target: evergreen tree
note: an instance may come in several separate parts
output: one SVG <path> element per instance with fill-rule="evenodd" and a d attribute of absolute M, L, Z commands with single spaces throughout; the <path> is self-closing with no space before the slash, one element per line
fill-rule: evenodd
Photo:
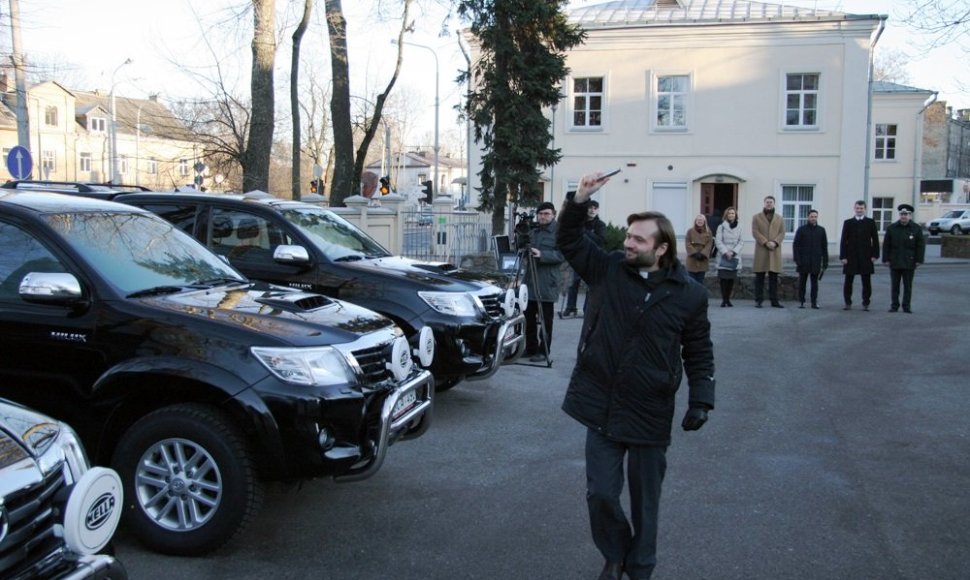
<path fill-rule="evenodd" d="M 459 0 L 458 13 L 471 21 L 470 30 L 478 46 L 479 58 L 473 65 L 470 80 L 465 72 L 458 81 L 471 81 L 466 113 L 475 125 L 475 142 L 482 143 L 484 152 L 480 174 L 480 208 L 492 211 L 493 234 L 505 231 L 505 209 L 507 204 L 537 205 L 540 196 L 539 179 L 541 168 L 550 167 L 561 159 L 560 150 L 551 148 L 550 121 L 542 110 L 560 101 L 560 83 L 569 72 L 565 62 L 565 51 L 583 42 L 585 34 L 578 26 L 569 24 L 563 10 L 568 0 Z"/>

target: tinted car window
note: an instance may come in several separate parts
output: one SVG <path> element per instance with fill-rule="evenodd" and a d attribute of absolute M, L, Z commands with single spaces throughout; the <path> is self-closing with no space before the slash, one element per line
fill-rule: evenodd
<path fill-rule="evenodd" d="M 330 261 L 336 261 L 367 257 L 384 257 L 391 254 L 374 240 L 335 214 L 322 210 L 307 208 L 283 210 L 281 213 L 286 220 L 298 226 L 324 254 Z"/>
<path fill-rule="evenodd" d="M 189 205 L 184 206 L 165 204 L 147 204 L 141 207 L 160 216 L 177 227 L 184 232 L 190 235 L 194 235 L 194 228 L 196 221 L 196 210 L 195 206 Z"/>
<path fill-rule="evenodd" d="M 209 246 L 215 252 L 233 259 L 259 263 L 272 263 L 274 249 L 281 244 L 293 244 L 291 237 L 275 223 L 261 216 L 242 211 L 213 208 L 210 221 Z"/>
<path fill-rule="evenodd" d="M 18 227 L 8 224 L 0 223 L 0 247 L 4 248 L 0 255 L 0 298 L 6 299 L 20 300 L 19 293 L 19 286 L 24 276 L 31 272 L 66 272 L 58 260 L 38 241 Z"/>
<path fill-rule="evenodd" d="M 96 269 L 112 284 L 125 294 L 162 286 L 181 286 L 218 278 L 242 279 L 237 273 L 217 257 L 201 249 L 195 241 L 167 222 L 147 214 L 120 214 L 109 212 L 90 212 L 92 213 L 50 214 L 45 217 L 49 225 L 62 236 Z"/>

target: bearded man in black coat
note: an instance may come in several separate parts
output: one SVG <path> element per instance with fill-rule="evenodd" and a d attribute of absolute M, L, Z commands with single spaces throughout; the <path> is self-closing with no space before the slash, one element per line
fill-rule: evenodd
<path fill-rule="evenodd" d="M 689 407 L 681 424 L 684 431 L 700 429 L 714 406 L 714 360 L 707 313 L 708 297 L 705 287 L 690 282 L 685 268 L 677 259 L 676 236 L 671 222 L 662 214 L 653 211 L 629 215 L 624 252 L 606 253 L 582 233 L 589 197 L 609 180 L 600 174 L 584 176 L 573 198 L 565 201 L 558 232 L 558 246 L 574 270 L 588 283 L 592 296 L 581 334 L 576 363 L 562 409 L 587 428 L 586 447 L 587 498 L 593 541 L 606 560 L 599 580 L 619 580 L 624 573 L 635 579 L 650 578 L 656 563 L 657 516 L 678 387 L 686 370 L 689 388 Z M 627 463 L 633 531 L 619 499 L 624 483 L 624 457 Z"/>
<path fill-rule="evenodd" d="M 850 310 L 852 305 L 853 279 L 855 275 L 860 275 L 862 282 L 862 305 L 864 310 L 868 311 L 871 300 L 871 276 L 874 272 L 874 263 L 879 259 L 880 249 L 877 226 L 873 219 L 865 216 L 866 203 L 863 199 L 854 203 L 854 217 L 844 221 L 841 235 L 839 259 L 843 265 L 844 282 L 843 286 L 844 310 Z"/>

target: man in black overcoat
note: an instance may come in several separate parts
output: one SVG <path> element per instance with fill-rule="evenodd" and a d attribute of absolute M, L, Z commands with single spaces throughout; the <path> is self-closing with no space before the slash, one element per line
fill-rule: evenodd
<path fill-rule="evenodd" d="M 699 430 L 714 407 L 714 357 L 707 311 L 707 289 L 689 280 L 686 269 L 677 259 L 676 235 L 668 218 L 654 211 L 629 215 L 624 252 L 607 253 L 582 232 L 590 196 L 609 180 L 600 174 L 583 176 L 574 196 L 564 204 L 557 242 L 564 256 L 587 283 L 593 296 L 584 321 L 576 361 L 562 409 L 586 428 L 587 501 L 593 541 L 606 560 L 598 580 L 619 580 L 625 574 L 633 580 L 650 578 L 656 563 L 657 519 L 678 387 L 686 374 L 688 408 L 681 423 L 683 430 Z M 626 479 L 630 495 L 630 517 L 626 515 L 620 496 Z"/>
<path fill-rule="evenodd" d="M 799 292 L 800 308 L 804 308 L 805 302 L 807 281 L 811 279 L 811 288 L 810 292 L 811 308 L 818 309 L 818 282 L 823 271 L 828 268 L 828 244 L 826 231 L 823 227 L 818 225 L 818 210 L 810 209 L 808 216 L 808 221 L 796 230 L 793 242 L 793 258 L 796 264 L 799 275 Z"/>
<path fill-rule="evenodd" d="M 866 201 L 860 200 L 855 202 L 854 209 L 855 215 L 844 222 L 841 235 L 839 258 L 843 266 L 844 282 L 843 286 L 844 310 L 850 310 L 852 304 L 853 282 L 854 276 L 859 275 L 862 281 L 862 305 L 864 310 L 868 311 L 871 299 L 871 276 L 874 272 L 874 264 L 880 257 L 880 247 L 876 223 L 872 218 L 866 217 Z"/>

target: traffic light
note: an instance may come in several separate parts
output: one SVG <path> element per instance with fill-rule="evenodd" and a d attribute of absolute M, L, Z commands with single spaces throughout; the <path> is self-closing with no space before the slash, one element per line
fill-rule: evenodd
<path fill-rule="evenodd" d="M 425 201 L 430 204 L 433 200 L 433 182 L 429 180 L 422 182 L 424 188 L 423 193 L 425 197 Z"/>
<path fill-rule="evenodd" d="M 390 192 L 389 177 L 385 176 L 380 178 L 380 188 L 379 190 L 381 195 L 388 195 Z"/>

